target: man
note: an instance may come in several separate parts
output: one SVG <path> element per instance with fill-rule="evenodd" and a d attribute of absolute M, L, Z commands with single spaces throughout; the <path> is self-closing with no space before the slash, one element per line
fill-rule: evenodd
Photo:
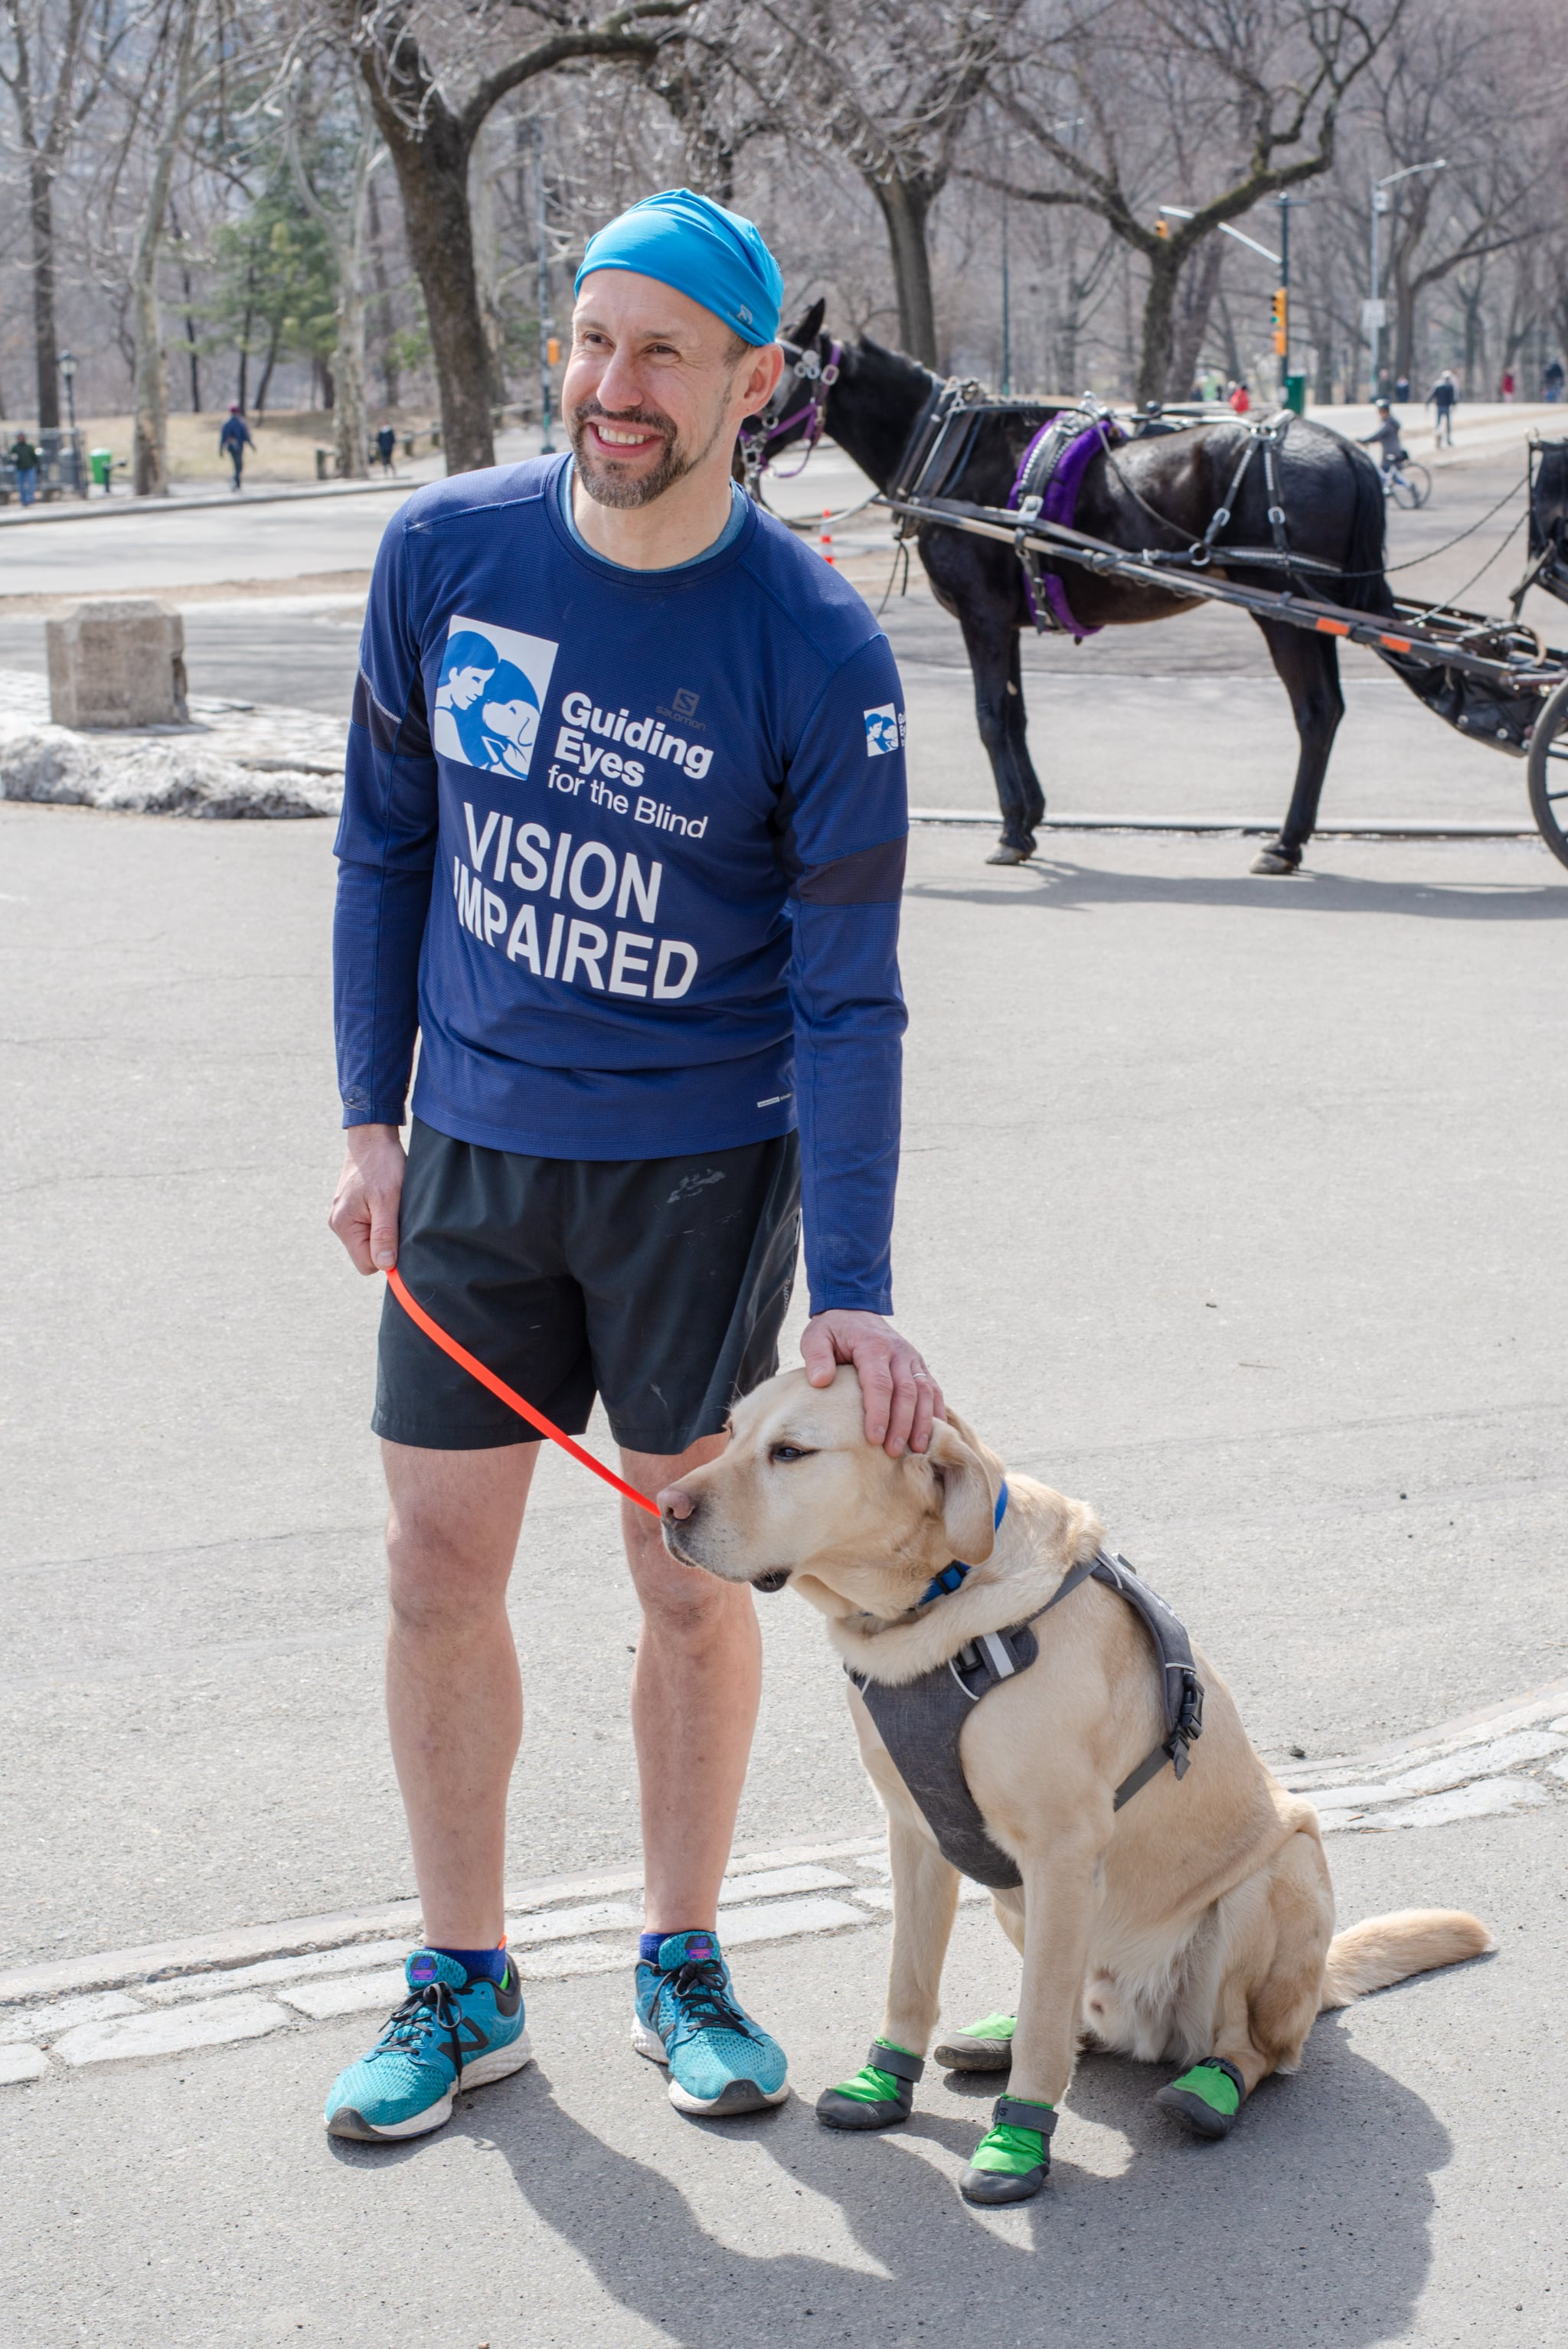
<path fill-rule="evenodd" d="M 30 506 L 36 495 L 39 464 L 39 453 L 36 445 L 27 439 L 25 433 L 19 431 L 8 453 L 16 471 L 19 500 L 24 507 Z"/>
<path fill-rule="evenodd" d="M 347 1153 L 331 1220 L 362 1272 L 393 1265 L 437 1322 L 560 1425 L 579 1433 L 602 1393 L 628 1482 L 654 1494 L 720 1450 L 729 1400 L 770 1372 L 792 1277 L 801 1197 L 812 1317 L 800 1348 L 815 1384 L 852 1361 L 864 1388 L 867 1440 L 922 1451 L 942 1399 L 918 1355 L 887 1321 L 903 1008 L 894 957 L 906 822 L 901 691 L 888 645 L 855 593 L 729 481 L 738 428 L 778 386 L 779 273 L 754 225 L 680 190 L 638 204 L 592 240 L 582 267 L 563 399 L 572 454 L 456 478 L 416 493 L 387 528 L 370 595 L 337 849 L 336 1007 Z M 389 1293 L 383 1303 L 376 1415 L 390 1495 L 388 1711 L 428 1940 L 407 1961 L 408 2000 L 327 2099 L 328 2129 L 356 2138 L 419 2135 L 449 2116 L 454 2086 L 500 2077 L 529 2060 L 516 1973 L 503 1949 L 503 1816 L 521 1708 L 504 1597 L 537 1452 L 531 1432 L 419 1332 Z M 726 2116 L 783 2099 L 784 2051 L 738 2003 L 715 1926 L 758 1698 L 759 1652 L 751 1594 L 675 1564 L 647 1513 L 626 1506 L 622 1529 L 644 1616 L 631 1695 L 642 1795 L 646 1921 L 634 1986 L 634 2046 L 667 2067 L 677 2109 Z M 407 1162 L 398 1133 L 417 1027 L 421 1052 Z"/>
<path fill-rule="evenodd" d="M 1433 406 L 1435 413 L 1435 445 L 1446 444 L 1451 446 L 1453 441 L 1452 415 L 1459 395 L 1457 383 L 1451 370 L 1444 369 L 1438 378 L 1424 405 Z"/>
<path fill-rule="evenodd" d="M 395 477 L 395 455 L 397 438 L 396 429 L 389 420 L 384 420 L 376 436 L 376 445 L 378 460 L 385 473 L 389 477 Z"/>
<path fill-rule="evenodd" d="M 1373 431 L 1359 438 L 1359 445 L 1378 445 L 1381 450 L 1380 466 L 1385 476 L 1408 459 L 1408 451 L 1403 447 L 1399 425 L 1393 415 L 1389 400 L 1380 398 L 1375 402 L 1376 420 Z"/>
<path fill-rule="evenodd" d="M 254 445 L 252 434 L 239 406 L 236 402 L 232 404 L 220 431 L 220 450 L 230 458 L 232 469 L 232 490 L 237 492 L 241 489 L 243 456 L 246 447 Z"/>

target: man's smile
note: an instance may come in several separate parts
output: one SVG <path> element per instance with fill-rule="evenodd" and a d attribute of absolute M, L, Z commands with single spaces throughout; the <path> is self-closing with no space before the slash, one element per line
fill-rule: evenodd
<path fill-rule="evenodd" d="M 646 426 L 614 424 L 603 419 L 591 419 L 587 429 L 602 447 L 610 450 L 639 450 L 661 443 L 663 437 L 659 432 Z"/>

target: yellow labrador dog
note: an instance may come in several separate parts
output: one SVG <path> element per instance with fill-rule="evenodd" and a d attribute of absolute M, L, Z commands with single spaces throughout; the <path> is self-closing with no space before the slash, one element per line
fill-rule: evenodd
<path fill-rule="evenodd" d="M 1205 2136 L 1223 2136 L 1244 2097 L 1272 2071 L 1294 2071 L 1315 2015 L 1418 1971 L 1475 1956 L 1491 1946 L 1480 1921 L 1463 1912 L 1417 1909 L 1370 1920 L 1335 1936 L 1333 1896 L 1315 1810 L 1277 1783 L 1252 1749 L 1225 1682 L 1200 1655 L 1202 1725 L 1172 1735 L 1157 1639 L 1107 1568 L 1100 1525 L 1089 1508 L 1024 1476 L 1006 1483 L 999 1459 L 956 1416 L 936 1424 L 928 1454 L 892 1459 L 865 1442 L 859 1381 L 847 1368 L 820 1391 L 798 1371 L 777 1376 L 736 1406 L 727 1451 L 660 1495 L 665 1544 L 678 1560 L 769 1591 L 790 1582 L 827 1617 L 831 1641 L 889 1723 L 903 1702 L 900 1747 L 936 1819 L 942 1840 L 895 1764 L 855 1680 L 849 1697 L 865 1766 L 888 1816 L 895 1921 L 886 2011 L 864 2070 L 820 2100 L 818 2116 L 831 2127 L 883 2127 L 906 2118 L 938 2017 L 939 1984 L 961 1879 L 950 1857 L 990 1853 L 995 1913 L 1024 1961 L 1008 2085 L 962 2185 L 972 2201 L 1019 2201 L 1040 2190 L 1048 2170 L 1048 2139 L 1081 2043 L 1185 2067 L 1159 2099 Z M 940 1745 L 944 1708 L 958 1770 L 906 1741 L 925 1722 Z"/>

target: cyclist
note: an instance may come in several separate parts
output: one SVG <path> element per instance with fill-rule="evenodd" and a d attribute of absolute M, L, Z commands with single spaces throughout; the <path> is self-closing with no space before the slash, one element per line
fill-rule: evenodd
<path fill-rule="evenodd" d="M 1377 420 L 1372 432 L 1360 438 L 1360 445 L 1378 444 L 1381 450 L 1380 465 L 1385 477 L 1396 471 L 1408 458 L 1408 451 L 1403 447 L 1399 424 L 1394 417 L 1389 399 L 1380 397 L 1375 403 Z"/>

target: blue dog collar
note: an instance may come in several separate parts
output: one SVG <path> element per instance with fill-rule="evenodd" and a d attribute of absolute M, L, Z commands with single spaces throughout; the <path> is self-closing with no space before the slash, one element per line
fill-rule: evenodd
<path fill-rule="evenodd" d="M 970 1570 L 968 1564 L 954 1559 L 934 1577 L 917 1603 L 917 1607 L 924 1607 L 940 1596 L 952 1594 L 961 1588 Z M 999 1529 L 1008 1506 L 1009 1491 L 1005 1476 L 1001 1483 L 995 1507 L 994 1527 Z"/>

